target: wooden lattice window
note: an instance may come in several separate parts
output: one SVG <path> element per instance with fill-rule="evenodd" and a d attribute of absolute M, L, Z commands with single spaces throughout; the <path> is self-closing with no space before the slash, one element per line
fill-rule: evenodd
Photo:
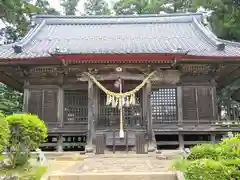
<path fill-rule="evenodd" d="M 100 113 L 98 119 L 98 127 L 114 127 L 119 128 L 120 120 L 120 112 L 118 108 L 117 107 L 115 108 L 106 105 L 106 94 L 102 92 L 100 92 Z M 123 107 L 123 115 L 124 123 L 125 127 L 132 126 L 130 127 L 137 126 L 142 126 L 143 121 L 142 120 L 142 95 L 141 91 L 136 94 L 136 101 L 137 101 L 136 105 L 128 107 Z"/>
<path fill-rule="evenodd" d="M 151 96 L 152 116 L 154 125 L 155 124 L 169 124 L 176 123 L 177 121 L 177 106 L 176 89 L 174 88 L 159 88 L 161 89 L 156 89 L 152 90 L 151 95 Z"/>
<path fill-rule="evenodd" d="M 65 91 L 64 92 L 64 113 L 65 121 L 70 122 L 87 122 L 88 120 L 88 94 L 87 90 L 67 90 Z"/>

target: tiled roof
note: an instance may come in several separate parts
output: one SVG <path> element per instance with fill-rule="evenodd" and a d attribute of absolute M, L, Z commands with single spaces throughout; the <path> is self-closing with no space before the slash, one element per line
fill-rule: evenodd
<path fill-rule="evenodd" d="M 113 53 L 173 53 L 180 52 L 184 53 L 188 52 L 189 55 L 210 56 L 240 56 L 240 43 L 231 42 L 218 39 L 211 31 L 202 24 L 202 14 L 178 14 L 156 15 L 130 16 L 102 16 L 88 17 L 66 16 L 36 16 L 35 25 L 21 41 L 13 44 L 0 46 L 0 58 L 23 58 L 48 57 L 52 53 L 57 53 L 61 52 L 70 53 L 102 53 L 106 54 Z M 15 53 L 13 46 L 21 47 L 23 52 Z M 217 49 L 222 47 L 223 46 L 222 50 Z"/>

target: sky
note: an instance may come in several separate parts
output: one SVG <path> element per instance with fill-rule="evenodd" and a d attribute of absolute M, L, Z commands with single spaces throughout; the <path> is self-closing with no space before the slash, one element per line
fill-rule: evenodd
<path fill-rule="evenodd" d="M 50 2 L 51 7 L 52 7 L 61 12 L 63 12 L 63 10 L 61 6 L 60 5 L 60 0 L 48 0 L 49 4 Z M 86 1 L 87 0 L 80 0 L 77 8 L 78 9 L 78 13 L 76 13 L 77 15 L 81 13 L 81 11 L 82 13 L 84 9 L 83 6 Z M 114 0 L 105 0 L 111 5 Z"/>

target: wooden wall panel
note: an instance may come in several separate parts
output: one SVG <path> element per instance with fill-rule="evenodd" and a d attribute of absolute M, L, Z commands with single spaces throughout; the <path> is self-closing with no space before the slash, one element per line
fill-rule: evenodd
<path fill-rule="evenodd" d="M 183 100 L 182 98 L 183 104 L 183 120 L 198 120 L 198 122 L 201 122 L 201 120 L 212 120 L 215 118 L 213 104 L 213 99 L 212 88 L 214 88 L 215 87 L 207 86 L 183 86 L 182 90 L 182 94 Z"/>
<path fill-rule="evenodd" d="M 197 118 L 197 110 L 196 97 L 195 88 L 193 87 L 187 87 L 183 86 L 182 91 L 183 99 L 182 97 L 183 105 L 182 103 L 183 109 L 183 120 L 196 120 Z"/>
<path fill-rule="evenodd" d="M 212 87 L 198 87 L 197 89 L 196 87 L 198 99 L 198 108 L 199 120 L 209 120 L 214 119 L 213 107 L 212 96 L 212 90 L 211 92 Z"/>
<path fill-rule="evenodd" d="M 42 104 L 43 94 L 43 90 L 39 89 L 41 90 L 30 90 L 30 94 L 29 98 L 28 109 L 29 113 L 35 114 L 39 116 L 41 119 L 42 117 L 42 106 L 43 102 Z"/>
<path fill-rule="evenodd" d="M 30 94 L 28 107 L 29 113 L 35 114 L 39 116 L 42 119 L 47 122 L 53 122 L 57 121 L 57 100 L 58 94 L 57 89 L 30 89 Z"/>
<path fill-rule="evenodd" d="M 58 93 L 57 89 L 44 89 L 43 91 L 44 95 L 43 106 L 43 120 L 44 120 L 48 122 L 56 122 L 57 120 L 57 107 L 58 107 L 57 103 Z"/>

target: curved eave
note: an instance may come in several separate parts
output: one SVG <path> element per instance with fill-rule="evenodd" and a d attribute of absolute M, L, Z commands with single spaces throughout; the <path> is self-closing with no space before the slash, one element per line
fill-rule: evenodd
<path fill-rule="evenodd" d="M 3 64 L 18 64 L 47 63 L 59 63 L 63 60 L 71 62 L 82 63 L 161 63 L 172 63 L 175 59 L 180 59 L 185 55 L 181 53 L 173 54 L 162 53 L 156 54 L 149 53 L 149 54 L 145 53 L 139 54 L 95 54 L 97 53 L 90 54 L 67 53 L 69 54 L 60 53 L 58 54 L 51 54 L 51 56 L 47 57 L 26 58 L 16 59 L 3 59 L 0 61 L 0 65 Z"/>
<path fill-rule="evenodd" d="M 41 64 L 58 64 L 62 61 L 59 61 L 59 59 L 57 59 L 51 56 L 47 57 L 43 57 L 27 58 L 23 58 L 1 59 L 0 61 L 0 65 L 10 64 L 11 65 L 16 65 L 27 64 L 29 65 L 34 64 L 32 65 Z"/>
<path fill-rule="evenodd" d="M 202 64 L 206 63 L 207 64 L 211 63 L 232 64 L 240 64 L 240 56 L 202 56 L 188 55 L 185 53 L 145 53 L 123 54 L 97 54 L 95 53 L 91 54 L 69 53 L 55 53 L 57 54 L 52 54 L 47 57 L 24 58 L 18 59 L 19 58 L 9 59 L 1 59 L 0 64 L 38 64 L 59 64 L 62 60 L 67 61 L 71 61 L 79 63 L 171 63 L 174 61 L 178 61 L 175 63 L 190 64 Z"/>
<path fill-rule="evenodd" d="M 181 59 L 180 63 L 184 63 L 183 64 L 187 63 L 191 64 L 200 63 L 204 64 L 204 63 L 208 64 L 211 63 L 215 63 L 220 64 L 218 63 L 225 64 L 239 64 L 240 62 L 240 56 L 200 56 L 190 55 L 186 55 Z"/>
<path fill-rule="evenodd" d="M 113 63 L 117 62 L 122 63 L 128 62 L 126 63 L 152 63 L 163 62 L 170 63 L 174 60 L 176 59 L 180 59 L 185 55 L 181 53 L 171 54 L 173 53 L 143 53 L 123 54 L 118 53 L 110 54 L 77 54 L 79 53 L 71 54 L 66 54 L 60 53 L 58 54 L 54 54 L 53 56 L 63 60 L 71 61 L 75 61 L 89 63 L 95 62 L 98 63 L 104 63 L 106 62 Z"/>

